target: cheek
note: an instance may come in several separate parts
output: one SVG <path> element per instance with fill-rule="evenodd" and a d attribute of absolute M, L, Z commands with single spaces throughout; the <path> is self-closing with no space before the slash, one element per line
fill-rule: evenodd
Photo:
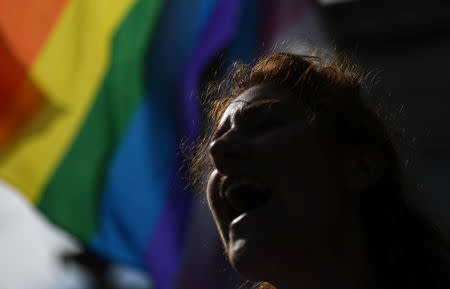
<path fill-rule="evenodd" d="M 279 153 L 269 160 L 271 171 L 268 177 L 270 178 L 277 192 L 281 206 L 285 208 L 289 215 L 306 219 L 311 220 L 311 226 L 316 221 L 319 223 L 323 222 L 336 212 L 340 190 L 339 178 L 334 165 L 328 154 L 312 130 L 306 133 L 279 140 L 277 149 Z"/>
<path fill-rule="evenodd" d="M 300 179 L 307 179 L 310 181 L 318 181 L 326 169 L 327 163 L 324 159 L 324 156 L 318 142 L 317 138 L 311 129 L 301 133 L 288 133 L 275 135 L 271 138 L 266 140 L 265 146 L 258 153 L 263 156 L 268 168 L 270 169 L 270 174 L 275 175 L 277 179 L 280 178 L 296 181 Z"/>

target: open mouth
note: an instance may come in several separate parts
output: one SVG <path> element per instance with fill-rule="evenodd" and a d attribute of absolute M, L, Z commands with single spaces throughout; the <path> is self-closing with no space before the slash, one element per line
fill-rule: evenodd
<path fill-rule="evenodd" d="M 244 213 L 248 212 L 255 209 L 262 207 L 271 199 L 272 195 L 270 188 L 266 185 L 251 181 L 247 180 L 236 180 L 224 187 L 223 196 L 227 202 L 230 208 L 232 220 Z"/>

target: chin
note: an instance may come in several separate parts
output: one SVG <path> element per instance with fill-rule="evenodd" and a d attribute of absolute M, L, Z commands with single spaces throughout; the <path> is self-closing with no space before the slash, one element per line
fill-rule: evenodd
<path fill-rule="evenodd" d="M 239 240 L 229 245 L 227 251 L 228 256 L 230 263 L 234 270 L 247 280 L 256 281 L 261 281 L 269 275 L 271 269 L 267 267 L 268 261 L 267 250 L 260 248 L 250 246 L 245 240 Z"/>

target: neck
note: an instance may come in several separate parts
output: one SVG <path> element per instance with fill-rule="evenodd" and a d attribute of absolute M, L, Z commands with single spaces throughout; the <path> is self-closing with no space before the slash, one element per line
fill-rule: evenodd
<path fill-rule="evenodd" d="M 358 219 L 355 223 L 348 223 L 345 229 L 336 230 L 335 236 L 331 236 L 321 244 L 316 244 L 315 248 L 320 248 L 315 251 L 313 250 L 301 256 L 295 256 L 292 261 L 286 263 L 286 269 L 275 279 L 271 283 L 278 289 L 296 289 L 300 288 L 311 289 L 358 289 L 367 288 L 370 272 L 363 239 Z"/>

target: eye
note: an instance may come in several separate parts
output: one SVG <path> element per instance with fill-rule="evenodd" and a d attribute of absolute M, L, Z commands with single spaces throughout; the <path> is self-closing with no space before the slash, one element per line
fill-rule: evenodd
<path fill-rule="evenodd" d="M 257 133 L 263 133 L 271 131 L 273 129 L 283 126 L 287 124 L 286 122 L 278 119 L 272 119 L 268 118 L 270 119 L 265 119 L 255 124 L 253 131 Z"/>

